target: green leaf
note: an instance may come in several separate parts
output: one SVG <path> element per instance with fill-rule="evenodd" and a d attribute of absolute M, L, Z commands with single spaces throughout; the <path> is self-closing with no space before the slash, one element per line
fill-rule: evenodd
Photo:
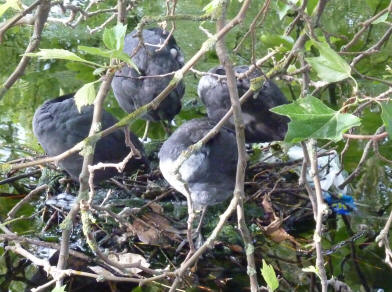
<path fill-rule="evenodd" d="M 203 11 L 208 15 L 216 15 L 218 11 L 217 11 L 219 7 L 222 7 L 222 0 L 213 0 L 205 6 L 203 7 Z"/>
<path fill-rule="evenodd" d="M 108 49 L 113 50 L 121 51 L 123 50 L 124 42 L 127 26 L 122 24 L 123 23 L 117 23 L 117 25 L 109 29 L 104 28 L 106 29 L 105 30 L 103 34 L 103 41 L 105 45 Z"/>
<path fill-rule="evenodd" d="M 312 44 L 318 49 L 320 53 L 319 57 L 306 58 L 307 61 L 317 73 L 319 78 L 324 81 L 331 82 L 335 82 L 343 80 L 351 76 L 351 69 L 347 62 L 327 45 L 329 44 L 312 41 Z"/>
<path fill-rule="evenodd" d="M 129 55 L 121 51 L 114 51 L 113 54 L 113 58 L 116 58 L 126 63 L 137 71 L 138 74 L 141 74 L 137 66 L 136 65 L 129 56 Z"/>
<path fill-rule="evenodd" d="M 94 68 L 96 68 L 88 65 L 88 64 L 77 62 L 69 62 L 65 65 L 69 72 L 70 71 L 75 72 L 76 76 L 76 78 L 82 81 L 85 83 L 91 82 L 96 80 L 97 79 L 93 76 Z M 107 70 L 103 67 L 99 67 L 94 70 L 102 69 L 103 70 Z"/>
<path fill-rule="evenodd" d="M 78 50 L 80 50 L 92 55 L 100 56 L 108 58 L 111 58 L 112 54 L 113 51 L 111 51 L 99 48 L 94 47 L 82 46 L 78 46 Z"/>
<path fill-rule="evenodd" d="M 102 66 L 100 65 L 89 61 L 82 58 L 78 56 L 74 53 L 67 50 L 61 49 L 40 49 L 40 51 L 35 53 L 28 53 L 24 55 L 32 57 L 38 57 L 38 58 L 43 60 L 50 59 L 59 59 L 72 61 L 81 62 L 96 66 Z"/>
<path fill-rule="evenodd" d="M 301 269 L 303 270 L 302 271 L 311 273 L 315 273 L 319 278 L 319 273 L 317 268 L 316 267 L 312 265 L 313 266 L 309 266 Z"/>
<path fill-rule="evenodd" d="M 377 10 L 379 11 L 385 8 L 389 5 L 389 0 L 366 0 L 366 2 L 371 9 L 373 10 Z"/>
<path fill-rule="evenodd" d="M 50 291 L 52 292 L 66 292 L 65 288 L 66 290 L 66 285 L 64 285 L 60 287 L 55 287 L 55 288 Z"/>
<path fill-rule="evenodd" d="M 279 287 L 279 282 L 277 278 L 274 270 L 272 266 L 267 264 L 264 259 L 262 261 L 263 265 L 261 271 L 262 275 L 270 290 L 274 291 L 275 290 Z"/>
<path fill-rule="evenodd" d="M 385 13 L 371 23 L 374 24 L 382 23 L 386 21 L 389 15 L 389 13 L 387 12 Z"/>
<path fill-rule="evenodd" d="M 105 68 L 98 68 L 94 70 L 92 74 L 96 76 L 99 76 L 103 74 L 106 70 Z"/>
<path fill-rule="evenodd" d="M 386 103 L 381 103 L 382 112 L 381 117 L 384 123 L 386 129 L 390 138 L 392 138 L 392 102 L 388 102 Z"/>
<path fill-rule="evenodd" d="M 92 105 L 94 101 L 96 96 L 95 91 L 94 84 L 98 81 L 94 81 L 94 82 L 87 83 L 85 84 L 76 92 L 74 97 L 75 103 L 79 112 L 81 112 L 81 108 L 86 105 Z"/>
<path fill-rule="evenodd" d="M 294 42 L 293 38 L 289 36 L 278 35 L 272 34 L 265 34 L 261 36 L 261 40 L 266 46 L 271 47 L 273 47 L 280 46 L 282 43 L 287 52 L 287 50 L 291 50 L 293 46 Z"/>
<path fill-rule="evenodd" d="M 21 11 L 22 10 L 22 6 L 20 1 L 16 0 L 6 0 L 6 2 L 0 5 L 0 17 L 10 8 L 12 8 L 16 10 Z"/>
<path fill-rule="evenodd" d="M 319 0 L 308 0 L 306 11 L 308 15 L 311 15 L 312 14 L 314 9 L 318 3 Z"/>
<path fill-rule="evenodd" d="M 284 141 L 292 143 L 299 142 L 309 138 L 320 139 L 326 139 L 336 141 L 334 142 L 341 140 L 344 132 L 353 127 L 360 125 L 360 118 L 350 114 L 345 114 L 335 111 L 327 106 L 322 101 L 310 95 L 305 98 L 299 99 L 290 104 L 279 106 L 270 110 L 273 112 L 283 115 L 288 116 L 291 120 L 288 126 L 288 131 Z"/>
<path fill-rule="evenodd" d="M 278 15 L 280 20 L 281 20 L 285 17 L 292 7 L 294 8 L 296 3 L 299 1 L 297 0 L 296 0 L 289 1 L 289 3 L 285 1 L 276 1 L 275 3 L 275 7 L 274 7 Z"/>
<path fill-rule="evenodd" d="M 129 55 L 125 53 L 121 50 L 107 50 L 99 48 L 83 46 L 78 46 L 78 49 L 84 51 L 89 54 L 109 58 L 115 58 L 120 60 L 126 63 L 130 66 L 133 67 L 140 75 L 140 71 L 129 56 Z"/>

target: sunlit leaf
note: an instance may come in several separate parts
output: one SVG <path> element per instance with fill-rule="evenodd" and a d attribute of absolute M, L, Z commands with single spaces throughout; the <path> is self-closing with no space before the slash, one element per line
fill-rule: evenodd
<path fill-rule="evenodd" d="M 74 53 L 67 50 L 61 49 L 40 49 L 40 51 L 35 53 L 30 53 L 24 54 L 31 57 L 38 57 L 38 58 L 43 60 L 50 59 L 59 59 L 72 61 L 81 62 L 89 64 L 96 66 L 100 66 L 100 65 L 93 62 L 91 62 L 80 57 Z"/>
<path fill-rule="evenodd" d="M 310 273 L 315 273 L 318 277 L 319 275 L 318 270 L 315 266 L 311 265 L 313 266 L 307 266 L 309 267 L 302 268 L 302 271 Z"/>
<path fill-rule="evenodd" d="M 306 11 L 308 15 L 311 15 L 312 14 L 314 9 L 317 5 L 319 0 L 308 0 Z"/>
<path fill-rule="evenodd" d="M 98 76 L 103 74 L 106 70 L 105 68 L 98 68 L 94 70 L 92 74 L 95 76 Z"/>
<path fill-rule="evenodd" d="M 60 287 L 56 287 L 51 290 L 51 292 L 66 292 L 66 285 L 64 285 Z"/>
<path fill-rule="evenodd" d="M 90 105 L 94 102 L 96 94 L 95 93 L 94 83 L 96 83 L 95 81 L 93 82 L 87 83 L 82 86 L 75 94 L 74 99 L 75 99 L 75 103 L 79 112 L 80 112 L 82 107 L 86 105 Z"/>
<path fill-rule="evenodd" d="M 279 106 L 272 109 L 270 111 L 283 115 L 288 116 L 291 120 L 288 126 L 288 131 L 284 141 L 293 143 L 305 140 L 310 138 L 319 139 L 326 139 L 336 141 L 342 140 L 342 134 L 349 129 L 360 124 L 360 118 L 350 114 L 345 114 L 335 111 L 327 106 L 320 100 L 312 96 L 308 96 L 305 98 L 299 99 L 290 104 Z"/>
<path fill-rule="evenodd" d="M 114 51 L 113 54 L 113 58 L 116 58 L 124 62 L 128 65 L 134 69 L 139 73 L 137 74 L 141 74 L 137 66 L 136 65 L 129 56 L 129 55 L 121 51 Z"/>
<path fill-rule="evenodd" d="M 381 103 L 382 111 L 381 117 L 390 138 L 392 138 L 392 102 L 388 102 L 386 103 Z"/>
<path fill-rule="evenodd" d="M 205 6 L 203 7 L 203 11 L 208 15 L 216 15 L 218 11 L 218 8 L 222 7 L 223 1 L 221 0 L 213 0 Z"/>
<path fill-rule="evenodd" d="M 7 0 L 6 2 L 0 5 L 0 17 L 10 8 L 12 8 L 16 10 L 21 11 L 22 10 L 22 6 L 20 1 L 16 0 Z"/>
<path fill-rule="evenodd" d="M 385 13 L 372 22 L 372 24 L 376 24 L 385 22 L 387 19 L 389 15 L 389 13 L 387 12 Z"/>
<path fill-rule="evenodd" d="M 263 277 L 268 286 L 269 289 L 273 291 L 276 290 L 279 286 L 279 282 L 277 278 L 274 270 L 272 266 L 272 265 L 267 264 L 264 259 L 262 261 L 263 265 L 261 271 Z"/>
<path fill-rule="evenodd" d="M 306 58 L 306 60 L 312 67 L 317 73 L 319 78 L 324 81 L 331 82 L 335 82 L 343 80 L 351 76 L 351 69 L 345 60 L 341 57 L 325 43 L 315 42 L 317 41 L 312 41 L 312 44 L 318 49 L 320 53 L 319 57 Z"/>
<path fill-rule="evenodd" d="M 105 30 L 103 34 L 103 41 L 106 47 L 111 50 L 116 50 L 121 51 L 123 50 L 124 42 L 127 26 L 122 24 L 123 23 L 118 23 L 117 25 L 109 29 L 105 28 Z"/>
<path fill-rule="evenodd" d="M 83 46 L 78 46 L 78 49 L 84 51 L 89 54 L 109 58 L 115 58 L 120 60 L 126 63 L 130 66 L 133 67 L 140 75 L 140 71 L 129 56 L 129 55 L 120 50 L 107 50 L 99 48 Z"/>

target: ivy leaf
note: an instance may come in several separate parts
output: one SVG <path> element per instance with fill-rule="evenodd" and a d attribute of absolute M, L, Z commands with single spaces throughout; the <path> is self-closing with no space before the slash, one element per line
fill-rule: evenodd
<path fill-rule="evenodd" d="M 317 41 L 312 41 L 312 44 L 318 49 L 320 53 L 319 57 L 306 58 L 306 60 L 312 67 L 316 71 L 319 78 L 324 81 L 330 82 L 335 82 L 343 80 L 347 78 L 351 77 L 351 69 L 345 60 L 341 57 L 325 43 L 315 42 Z"/>
<path fill-rule="evenodd" d="M 106 29 L 105 30 L 103 34 L 103 41 L 106 47 L 110 50 L 114 50 L 121 51 L 123 50 L 124 42 L 127 26 L 122 24 L 123 23 L 118 23 L 117 25 L 109 29 L 104 28 Z"/>
<path fill-rule="evenodd" d="M 291 120 L 288 126 L 288 131 L 285 138 L 285 141 L 291 143 L 299 142 L 309 138 L 320 139 L 326 139 L 336 141 L 334 142 L 341 140 L 344 132 L 353 127 L 360 125 L 360 118 L 350 114 L 345 114 L 335 111 L 327 106 L 322 101 L 310 95 L 305 98 L 299 99 L 293 103 L 276 107 L 271 110 L 272 112 L 283 115 L 288 116 Z"/>
<path fill-rule="evenodd" d="M 92 105 L 94 101 L 96 96 L 95 92 L 94 83 L 96 83 L 96 81 L 88 83 L 87 83 L 82 86 L 75 94 L 74 98 L 76 106 L 79 112 L 81 112 L 81 108 L 86 105 Z"/>
<path fill-rule="evenodd" d="M 279 287 L 279 282 L 277 278 L 274 270 L 272 266 L 267 264 L 264 259 L 262 261 L 263 265 L 261 271 L 262 275 L 270 290 L 274 291 L 275 290 Z"/>
<path fill-rule="evenodd" d="M 385 103 L 381 103 L 382 113 L 381 112 L 381 117 L 384 123 L 386 129 L 390 138 L 392 138 L 392 102 L 389 102 Z"/>
<path fill-rule="evenodd" d="M 80 57 L 74 53 L 67 50 L 61 49 L 40 49 L 40 51 L 35 53 L 28 53 L 24 55 L 32 57 L 37 57 L 42 60 L 51 59 L 59 59 L 72 61 L 81 62 L 100 67 L 101 65 L 91 62 Z"/>

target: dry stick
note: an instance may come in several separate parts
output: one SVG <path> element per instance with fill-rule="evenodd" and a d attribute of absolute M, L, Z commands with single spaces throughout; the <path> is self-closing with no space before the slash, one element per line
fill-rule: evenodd
<path fill-rule="evenodd" d="M 238 204 L 238 196 L 235 195 L 230 203 L 230 204 L 223 214 L 220 217 L 219 222 L 205 242 L 194 254 L 181 264 L 180 268 L 176 269 L 176 278 L 172 285 L 170 289 L 171 292 L 175 291 L 183 275 L 189 267 L 197 261 L 197 260 L 213 243 L 218 234 L 230 216 L 231 216 Z M 224 35 L 234 27 L 243 21 L 244 18 L 251 1 L 249 0 L 245 0 L 243 3 L 241 8 L 237 15 L 230 21 L 220 30 L 215 34 L 213 38 L 217 40 L 221 39 Z M 204 138 L 197 143 L 189 147 L 188 147 L 187 151 L 184 151 L 176 161 L 177 169 L 182 165 L 182 162 L 186 160 L 186 152 L 189 152 L 196 146 L 199 145 L 200 146 L 203 140 L 214 133 L 214 130 L 220 123 L 221 127 L 224 123 L 222 119 Z M 228 119 L 230 111 L 234 111 L 232 106 L 231 110 L 224 116 Z M 198 55 L 200 51 L 190 60 L 195 58 L 196 60 L 200 58 L 196 56 Z M 190 67 L 186 65 L 191 61 L 184 65 L 189 71 Z M 246 94 L 250 95 L 251 90 L 248 90 Z M 202 48 L 206 46 L 204 44 Z M 206 44 L 207 42 L 203 43 Z M 238 170 L 237 173 L 238 176 Z"/>
<path fill-rule="evenodd" d="M 374 21 L 384 14 L 392 9 L 392 1 L 391 1 L 388 8 L 386 8 L 382 10 L 378 13 L 372 17 L 365 21 L 360 24 L 362 27 L 354 36 L 349 43 L 348 43 L 341 48 L 341 52 L 347 52 L 349 48 L 353 46 L 359 39 L 363 33 L 367 30 L 372 23 Z"/>
<path fill-rule="evenodd" d="M 324 266 L 324 261 L 322 251 L 322 220 L 325 209 L 325 204 L 323 200 L 322 191 L 320 183 L 320 179 L 318 173 L 318 165 L 316 149 L 316 142 L 314 139 L 310 139 L 307 143 L 311 169 L 311 175 L 313 179 L 314 186 L 316 195 L 317 207 L 316 222 L 316 226 L 313 239 L 316 249 L 316 267 L 318 270 L 318 274 L 320 279 L 323 292 L 327 292 L 328 288 L 327 275 Z"/>
<path fill-rule="evenodd" d="M 126 9 L 125 0 L 118 0 L 117 3 L 117 23 L 126 24 Z"/>
<path fill-rule="evenodd" d="M 307 147 L 305 142 L 301 142 L 301 144 L 303 151 L 304 155 L 304 159 L 302 167 L 302 170 L 299 182 L 299 185 L 304 185 L 306 190 L 308 193 L 312 206 L 313 214 L 315 222 L 317 221 L 317 212 L 318 208 L 317 204 L 317 200 L 312 188 L 306 178 L 307 168 L 309 164 L 310 166 L 310 159 Z"/>
<path fill-rule="evenodd" d="M 45 271 L 51 275 L 54 279 L 72 275 L 88 277 L 96 279 L 101 281 L 104 280 L 120 282 L 144 283 L 148 280 L 148 281 L 152 281 L 173 275 L 172 273 L 168 273 L 149 278 L 150 279 L 140 279 L 136 278 L 122 277 L 113 276 L 105 274 L 99 274 L 91 273 L 69 269 L 65 270 L 60 270 L 55 267 L 50 265 L 50 263 L 46 260 L 41 259 L 35 256 L 20 246 L 13 247 L 7 247 L 6 249 L 19 254 L 31 261 L 35 265 L 43 267 Z"/>
<path fill-rule="evenodd" d="M 48 288 L 53 285 L 54 285 L 56 281 L 57 280 L 53 279 L 52 280 L 38 287 L 34 288 L 31 289 L 31 292 L 37 292 L 44 291 L 46 290 L 47 292 L 46 288 Z"/>
<path fill-rule="evenodd" d="M 383 244 L 385 248 L 385 254 L 386 254 L 385 258 L 385 262 L 389 265 L 390 268 L 392 268 L 392 251 L 389 242 L 388 234 L 392 224 L 392 210 L 389 215 L 389 217 L 384 227 L 376 238 L 375 241 L 379 244 L 380 248 Z"/>
<path fill-rule="evenodd" d="M 5 22 L 0 28 L 0 43 L 2 42 L 3 36 L 6 31 L 14 25 L 21 19 L 26 15 L 28 14 L 40 4 L 41 0 L 39 0 L 33 3 L 28 7 L 20 13 L 16 15 L 12 18 Z"/>
<path fill-rule="evenodd" d="M 22 244 L 27 243 L 30 245 L 33 245 L 47 248 L 56 249 L 56 250 L 60 249 L 60 244 L 53 242 L 47 242 L 32 238 L 30 238 L 23 236 L 19 236 L 15 234 L 11 233 L 12 234 L 0 234 L 0 241 L 4 241 L 6 240 L 11 241 L 18 242 Z M 73 256 L 84 260 L 90 262 L 93 260 L 81 252 L 79 252 L 71 249 L 69 253 Z"/>
<path fill-rule="evenodd" d="M 371 140 L 375 142 L 376 141 L 381 140 L 387 137 L 388 135 L 388 133 L 387 132 L 383 132 L 383 133 L 371 135 L 365 135 L 347 134 L 343 134 L 343 136 L 344 138 L 360 140 Z"/>
<path fill-rule="evenodd" d="M 365 57 L 372 54 L 377 53 L 380 49 L 382 45 L 388 41 L 392 33 L 392 24 L 385 33 L 380 39 L 378 42 L 368 49 L 353 59 L 351 63 L 350 62 L 350 67 L 354 67 L 357 63 Z"/>
<path fill-rule="evenodd" d="M 266 15 L 266 13 L 270 5 L 271 0 L 266 0 L 263 6 L 257 14 L 253 20 L 249 28 L 249 29 L 242 38 L 236 47 L 237 48 L 234 48 L 233 52 L 236 53 L 238 52 L 244 41 L 249 35 L 249 34 L 255 30 L 256 26 L 256 25 L 260 25 L 264 20 Z M 261 17 L 261 19 L 259 23 L 258 22 Z"/>
<path fill-rule="evenodd" d="M 308 38 L 306 34 L 305 35 L 305 30 L 303 30 L 294 45 L 292 49 L 281 66 L 279 66 L 273 70 L 275 72 L 271 72 L 271 78 L 280 71 L 285 72 L 298 52 L 302 50 L 307 39 Z M 315 27 L 323 12 L 325 8 L 325 5 L 328 0 L 320 0 L 314 10 L 312 17 L 312 27 Z M 299 12 L 301 11 L 300 9 Z"/>
<path fill-rule="evenodd" d="M 39 45 L 44 25 L 47 19 L 50 8 L 50 0 L 42 0 L 37 10 L 35 21 L 33 34 L 27 47 L 24 54 L 33 52 Z M 25 69 L 29 63 L 30 57 L 24 55 L 21 59 L 18 65 L 12 74 L 8 78 L 4 84 L 0 88 L 0 100 L 10 88 L 18 79 L 19 77 L 23 75 Z"/>
<path fill-rule="evenodd" d="M 14 164 L 10 164 L 9 167 L 10 170 L 17 170 L 25 168 L 34 166 L 62 160 L 75 153 L 80 151 L 83 147 L 84 143 L 87 142 L 87 137 L 86 139 L 78 143 L 71 148 L 64 152 L 56 156 L 49 157 L 43 158 L 36 160 L 22 163 Z M 90 138 L 94 138 L 96 137 L 92 137 Z"/>
<path fill-rule="evenodd" d="M 40 174 L 41 172 L 41 170 L 34 170 L 34 171 L 23 173 L 19 175 L 9 177 L 5 179 L 0 181 L 0 185 L 4 184 L 8 184 L 12 182 L 16 181 L 23 178 L 30 177 L 35 176 L 33 175 Z"/>
<path fill-rule="evenodd" d="M 225 69 L 228 89 L 232 106 L 238 151 L 238 158 L 236 174 L 236 182 L 234 192 L 234 196 L 238 198 L 237 211 L 238 226 L 244 243 L 248 265 L 247 268 L 247 273 L 249 277 L 251 290 L 253 292 L 258 292 L 258 287 L 256 267 L 254 256 L 254 247 L 252 243 L 252 239 L 249 231 L 246 225 L 243 203 L 245 195 L 244 192 L 245 170 L 246 166 L 246 156 L 244 124 L 238 93 L 237 82 L 234 73 L 233 66 L 229 58 L 227 49 L 223 38 L 216 43 L 216 51 L 221 64 L 223 65 Z M 226 17 L 227 1 L 223 5 L 222 13 L 217 22 L 217 32 L 224 27 Z"/>
<path fill-rule="evenodd" d="M 360 160 L 357 166 L 353 172 L 349 175 L 343 183 L 339 185 L 339 188 L 342 189 L 356 177 L 358 176 L 362 167 L 365 162 L 368 155 L 371 149 L 372 143 L 373 145 L 373 140 L 369 140 L 366 144 L 364 148 L 364 150 Z M 383 130 L 383 126 L 382 126 L 376 130 L 376 136 L 378 133 L 379 132 Z"/>
<path fill-rule="evenodd" d="M 62 223 L 63 227 L 61 246 L 57 267 L 60 271 L 65 268 L 67 262 L 69 249 L 69 239 L 71 232 L 73 222 L 79 210 L 79 202 L 81 199 L 86 200 L 88 197 L 88 188 L 89 190 L 88 180 L 89 176 L 88 165 L 92 165 L 94 149 L 96 141 L 92 140 L 89 145 L 92 149 L 92 151 L 88 151 L 84 155 L 82 170 L 79 177 L 80 185 L 78 197 L 67 217 Z M 114 72 L 108 71 L 105 76 L 94 102 L 94 109 L 92 122 L 89 134 L 89 137 L 95 134 L 99 128 L 99 124 L 101 120 L 103 104 L 104 99 L 109 91 Z M 57 287 L 61 287 L 62 283 L 62 277 L 55 283 Z"/>
<path fill-rule="evenodd" d="M 9 220 L 12 219 L 21 207 L 32 199 L 34 195 L 41 193 L 43 191 L 48 189 L 49 188 L 47 184 L 45 184 L 38 187 L 33 190 L 20 201 L 9 211 L 7 215 L 9 217 L 5 220 Z"/>

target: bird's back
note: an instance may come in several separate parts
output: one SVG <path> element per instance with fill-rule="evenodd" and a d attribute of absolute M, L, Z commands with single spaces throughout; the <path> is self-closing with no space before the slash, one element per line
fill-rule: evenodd
<path fill-rule="evenodd" d="M 268 111 L 273 107 L 288 103 L 287 99 L 276 85 L 271 80 L 267 80 L 261 89 L 254 93 L 242 106 L 242 111 L 245 127 L 246 142 L 250 143 L 255 142 L 266 142 L 278 140 L 282 140 L 287 131 L 288 118 Z M 219 121 L 224 116 L 231 106 L 230 98 L 226 80 L 225 78 L 218 78 L 217 75 L 225 76 L 225 71 L 222 66 L 218 66 L 208 71 L 213 74 L 203 76 L 200 81 L 198 87 L 198 94 L 207 109 L 207 113 L 209 118 L 215 121 Z M 255 70 L 248 76 L 241 79 L 236 79 L 239 96 L 242 96 L 250 87 L 250 80 L 262 75 L 260 71 Z M 237 75 L 248 71 L 249 66 L 235 66 L 234 70 Z M 233 118 L 227 124 L 232 128 L 234 128 Z"/>
<path fill-rule="evenodd" d="M 116 72 L 115 76 L 112 82 L 112 87 L 116 98 L 121 106 L 125 111 L 130 112 L 150 102 L 167 87 L 174 75 L 151 77 L 152 76 L 161 75 L 176 71 L 182 67 L 184 63 L 184 57 L 173 36 L 170 37 L 166 46 L 160 49 L 159 45 L 163 44 L 169 35 L 158 28 L 144 29 L 142 33 L 145 46 L 140 47 L 133 57 L 135 50 L 139 45 L 139 38 L 136 37 L 136 31 L 131 32 L 126 36 L 124 46 L 124 52 L 131 56 L 133 61 L 140 71 L 140 75 L 132 68 L 128 66 L 124 66 L 120 71 Z M 177 87 L 173 90 L 159 106 L 156 110 L 152 110 L 145 114 L 145 118 L 152 121 L 165 120 L 172 120 L 175 115 L 181 110 L 181 100 L 185 90 L 184 83 L 181 81 Z M 148 78 L 136 79 L 141 76 L 151 76 Z"/>
<path fill-rule="evenodd" d="M 180 168 L 181 179 L 187 183 L 194 203 L 197 208 L 208 205 L 212 205 L 221 202 L 229 197 L 234 190 L 237 159 L 237 147 L 234 133 L 230 129 L 223 128 L 219 133 L 186 160 Z M 191 145 L 198 142 L 202 138 L 213 128 L 214 124 L 207 119 L 195 119 L 182 124 L 163 145 L 159 153 L 160 163 L 161 170 L 166 180 L 176 189 L 186 196 L 186 190 L 182 182 L 177 179 L 174 170 L 175 161 L 180 155 L 185 150 Z"/>
<path fill-rule="evenodd" d="M 87 137 L 90 129 L 93 115 L 93 106 L 83 106 L 79 114 L 73 98 L 73 94 L 69 94 L 46 102 L 36 110 L 33 120 L 33 131 L 45 152 L 50 156 L 54 156 L 62 153 Z M 123 160 L 130 150 L 125 144 L 125 136 L 123 130 L 118 130 L 113 133 L 104 137 L 97 142 L 94 157 L 94 164 L 101 162 L 111 162 L 115 163 Z M 77 181 L 82 167 L 83 157 L 76 153 L 59 162 L 60 167 L 67 171 L 73 179 Z M 117 121 L 112 115 L 103 110 L 101 122 L 103 130 L 115 124 Z M 104 170 L 100 170 L 95 173 L 95 180 L 99 181 L 112 176 L 118 172 L 113 168 L 108 168 Z M 130 137 L 132 142 L 135 146 L 144 156 L 144 151 L 142 145 L 135 135 L 130 132 Z M 131 170 L 144 162 L 132 158 L 125 169 Z"/>

